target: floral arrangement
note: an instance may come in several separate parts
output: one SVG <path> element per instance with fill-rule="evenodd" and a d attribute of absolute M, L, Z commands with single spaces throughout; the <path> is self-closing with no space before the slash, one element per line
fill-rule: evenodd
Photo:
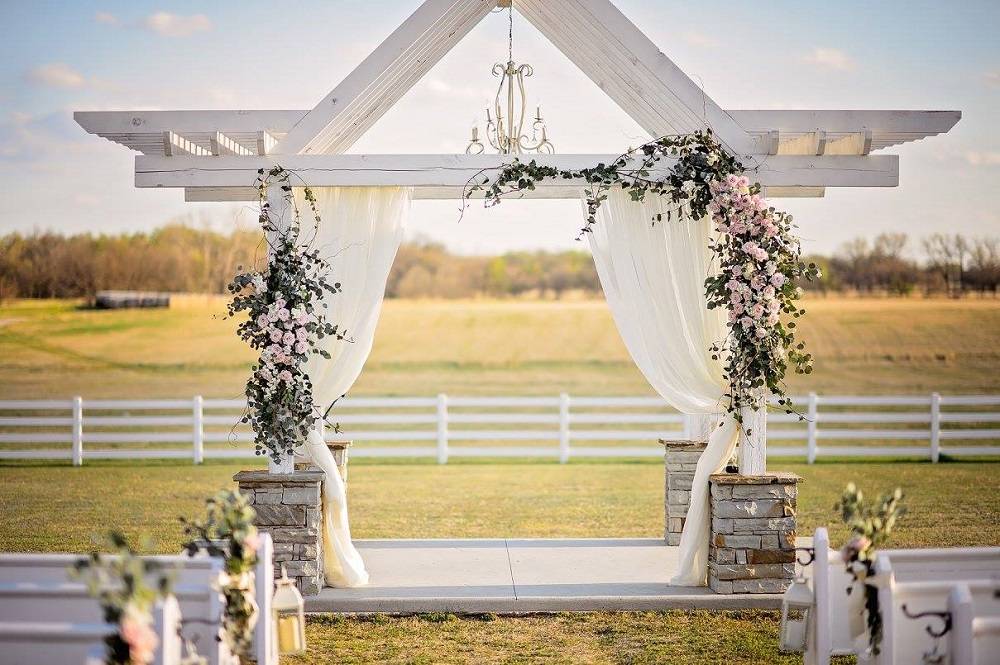
<path fill-rule="evenodd" d="M 258 607 L 254 598 L 255 592 L 253 570 L 257 562 L 257 553 L 260 540 L 254 522 L 256 513 L 241 493 L 224 489 L 206 501 L 206 517 L 202 520 L 189 520 L 180 517 L 186 535 L 193 538 L 183 546 L 190 556 L 204 551 L 210 555 L 224 558 L 225 570 L 218 582 L 218 587 L 225 600 L 225 607 L 222 619 L 223 636 L 232 652 L 244 659 L 251 655 L 254 628 L 258 619 Z"/>
<path fill-rule="evenodd" d="M 718 264 L 718 274 L 705 279 L 708 308 L 726 307 L 728 311 L 728 335 L 711 346 L 714 358 L 725 358 L 724 374 L 729 387 L 725 396 L 727 410 L 742 424 L 741 408 L 762 408 L 771 394 L 791 414 L 791 400 L 786 397 L 784 380 L 789 367 L 800 373 L 811 373 L 813 360 L 795 336 L 795 321 L 781 322 L 782 313 L 797 319 L 806 312 L 795 302 L 803 295 L 795 281 L 819 277 L 817 265 L 800 261 L 801 247 L 793 232 L 792 216 L 773 209 L 761 195 L 761 187 L 742 175 L 746 168 L 716 141 L 710 130 L 683 135 L 662 137 L 619 156 L 614 162 L 577 170 L 564 170 L 516 160 L 504 167 L 494 179 L 480 173 L 467 184 L 465 197 L 483 190 L 487 207 L 497 204 L 507 196 L 534 189 L 537 182 L 546 179 L 582 180 L 587 183 L 586 196 L 587 215 L 580 237 L 592 231 L 597 212 L 613 186 L 622 187 L 638 203 L 650 195 L 665 197 L 670 203 L 665 213 L 657 214 L 650 223 L 711 217 L 719 234 L 710 247 Z M 661 160 L 670 160 L 670 168 L 660 168 Z"/>
<path fill-rule="evenodd" d="M 875 552 L 887 542 L 898 520 L 907 511 L 902 503 L 904 497 L 901 489 L 897 488 L 890 494 L 880 495 L 874 504 L 869 504 L 854 483 L 848 483 L 835 509 L 839 511 L 852 536 L 840 551 L 847 570 L 852 576 L 854 583 L 848 590 L 849 595 L 860 586 L 863 593 L 863 607 L 868 631 L 869 649 L 874 656 L 879 653 L 882 636 L 882 620 L 878 598 L 878 580 L 874 574 Z"/>
<path fill-rule="evenodd" d="M 122 533 L 115 531 L 108 534 L 113 556 L 105 557 L 95 551 L 88 558 L 77 561 L 71 571 L 72 578 L 85 582 L 91 596 L 97 599 L 102 609 L 105 621 L 118 627 L 118 631 L 105 637 L 105 664 L 110 665 L 146 665 L 153 661 L 158 643 L 158 638 L 152 626 L 151 607 L 156 598 L 169 593 L 170 579 L 158 563 L 140 558 L 131 547 Z M 156 586 L 149 585 L 149 578 L 157 579 Z"/>
<path fill-rule="evenodd" d="M 241 421 L 252 426 L 257 454 L 269 454 L 277 463 L 290 454 L 313 428 L 316 417 L 311 383 L 304 367 L 312 353 L 330 358 L 327 352 L 316 347 L 319 341 L 330 335 L 341 341 L 347 337 L 341 328 L 327 320 L 320 302 L 325 295 L 341 292 L 340 283 L 330 284 L 324 279 L 331 266 L 301 235 L 300 213 L 293 197 L 289 173 L 279 166 L 268 171 L 260 170 L 256 184 L 259 196 L 259 222 L 265 233 L 270 251 L 267 266 L 261 271 L 242 271 L 235 276 L 228 288 L 233 295 L 227 311 L 230 316 L 245 314 L 247 318 L 237 328 L 238 335 L 260 355 L 246 384 L 247 409 Z M 290 220 L 275 220 L 266 194 L 271 187 L 278 187 L 293 214 Z M 313 193 L 305 187 L 304 197 L 316 222 L 320 221 Z"/>

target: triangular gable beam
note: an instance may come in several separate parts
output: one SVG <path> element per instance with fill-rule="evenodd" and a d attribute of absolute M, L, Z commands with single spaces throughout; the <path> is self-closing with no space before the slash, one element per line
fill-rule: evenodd
<path fill-rule="evenodd" d="M 514 0 L 514 7 L 652 136 L 683 133 L 710 127 L 733 154 L 746 155 L 758 152 L 751 136 L 695 84 L 608 0 Z M 345 152 L 482 19 L 496 6 L 496 0 L 426 0 L 415 12 L 293 128 L 274 150 L 276 154 L 328 154 Z"/>
<path fill-rule="evenodd" d="M 332 154 L 345 152 L 479 22 L 496 7 L 496 0 L 427 0 L 318 104 L 295 124 L 273 150 L 274 154 Z"/>

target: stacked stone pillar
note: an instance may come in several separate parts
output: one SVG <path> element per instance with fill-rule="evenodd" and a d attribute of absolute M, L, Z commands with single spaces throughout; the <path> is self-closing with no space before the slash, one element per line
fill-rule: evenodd
<path fill-rule="evenodd" d="M 241 492 L 247 497 L 257 514 L 256 524 L 259 531 L 269 533 L 273 541 L 274 551 L 275 575 L 280 576 L 283 565 L 289 578 L 294 579 L 301 593 L 305 596 L 318 594 L 323 585 L 323 554 L 321 522 L 322 518 L 321 490 L 324 474 L 318 469 L 306 469 L 287 474 L 273 474 L 266 471 L 242 471 L 233 476 Z"/>
<path fill-rule="evenodd" d="M 788 473 L 768 473 L 760 475 L 716 474 L 710 477 L 711 499 L 711 525 L 708 579 L 709 587 L 717 593 L 728 594 L 751 593 L 782 593 L 795 578 L 796 504 L 798 476 Z"/>
<path fill-rule="evenodd" d="M 667 544 L 673 546 L 679 545 L 682 531 L 687 516 L 694 474 L 698 460 L 707 445 L 704 441 L 674 440 L 659 440 L 664 447 L 665 479 L 664 509 L 665 527 L 665 539 Z"/>

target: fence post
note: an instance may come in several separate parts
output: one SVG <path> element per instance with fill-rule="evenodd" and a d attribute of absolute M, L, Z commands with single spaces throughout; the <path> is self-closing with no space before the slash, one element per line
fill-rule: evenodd
<path fill-rule="evenodd" d="M 437 395 L 437 462 L 440 464 L 446 464 L 448 460 L 448 404 L 447 395 L 442 393 Z"/>
<path fill-rule="evenodd" d="M 193 398 L 193 460 L 195 464 L 201 464 L 204 460 L 204 441 L 203 412 L 203 397 L 198 395 Z"/>
<path fill-rule="evenodd" d="M 73 466 L 81 466 L 83 461 L 83 410 L 82 397 L 78 396 L 73 398 L 72 415 L 73 420 L 72 429 L 72 462 Z"/>
<path fill-rule="evenodd" d="M 560 463 L 564 463 L 568 462 L 570 455 L 570 396 L 566 393 L 561 393 L 559 407 L 559 457 Z"/>
<path fill-rule="evenodd" d="M 807 447 L 807 463 L 812 465 L 815 461 L 817 456 L 817 428 L 818 398 L 816 392 L 810 392 L 808 396 L 807 427 L 808 434 Z"/>
<path fill-rule="evenodd" d="M 940 394 L 935 392 L 931 396 L 931 401 L 930 444 L 930 453 L 931 461 L 935 463 L 939 462 L 940 452 L 940 410 L 941 398 Z"/>
<path fill-rule="evenodd" d="M 694 436 L 693 415 L 684 412 L 682 415 L 683 428 L 683 432 L 682 436 L 683 440 L 693 440 Z"/>

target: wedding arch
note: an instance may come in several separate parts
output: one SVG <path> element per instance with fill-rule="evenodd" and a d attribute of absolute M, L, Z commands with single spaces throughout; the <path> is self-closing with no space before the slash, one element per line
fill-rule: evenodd
<path fill-rule="evenodd" d="M 385 283 L 411 199 L 462 199 L 470 182 L 486 174 L 509 173 L 517 155 L 463 154 L 345 154 L 399 99 L 496 6 L 511 6 L 574 63 L 653 138 L 710 135 L 720 154 L 745 172 L 745 181 L 735 174 L 728 193 L 743 207 L 782 197 L 822 197 L 828 187 L 897 187 L 898 157 L 879 150 L 949 131 L 962 116 L 956 111 L 856 110 L 723 110 L 608 0 L 428 0 L 311 110 L 140 111 L 78 112 L 73 115 L 83 129 L 142 153 L 135 158 L 135 186 L 142 188 L 181 188 L 187 201 L 257 201 L 260 175 L 280 169 L 317 193 L 318 232 L 328 241 L 368 247 L 335 276 L 345 287 L 333 321 L 353 331 L 356 344 L 325 362 L 311 361 L 321 409 L 351 387 L 370 350 Z M 602 283 L 627 348 L 653 387 L 677 409 L 715 420 L 720 398 L 727 392 L 719 358 L 709 348 L 726 324 L 719 310 L 711 311 L 703 289 L 713 231 L 709 219 L 697 219 L 688 210 L 686 224 L 648 224 L 668 213 L 660 198 L 640 200 L 614 190 L 598 212 L 592 244 Z M 695 480 L 717 470 L 739 438 L 739 472 L 747 476 L 765 473 L 766 408 L 742 405 L 735 418 L 715 429 Z M 531 156 L 534 173 L 563 174 L 557 178 L 536 177 L 519 195 L 528 198 L 586 199 L 587 171 L 620 161 L 617 155 L 543 154 Z M 707 529 L 702 496 L 700 519 L 688 519 L 680 557 L 689 563 L 682 578 L 703 584 Z M 295 198 L 275 182 L 265 192 L 267 206 L 278 227 L 291 225 Z M 644 167 L 651 179 L 666 183 L 681 159 L 664 153 Z M 288 458 L 271 465 L 274 471 L 289 470 Z M 675 344 L 670 355 L 660 347 Z"/>

